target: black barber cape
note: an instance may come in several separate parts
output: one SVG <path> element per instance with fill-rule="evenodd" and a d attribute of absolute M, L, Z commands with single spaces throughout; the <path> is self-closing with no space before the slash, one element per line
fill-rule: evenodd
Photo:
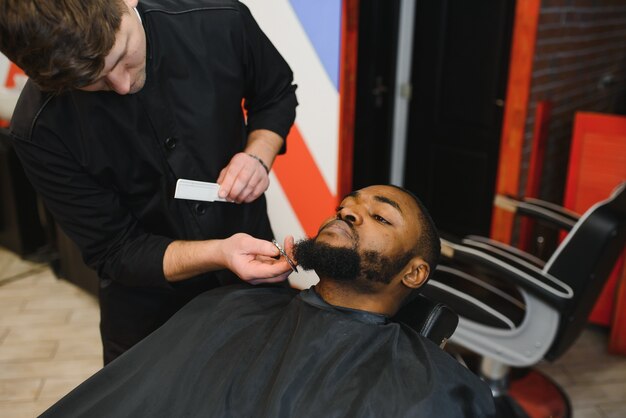
<path fill-rule="evenodd" d="M 486 417 L 494 415 L 493 399 L 487 386 L 437 346 L 408 327 L 389 321 L 383 316 L 362 311 L 334 307 L 326 303 L 311 289 L 295 294 L 291 289 L 231 286 L 210 291 L 198 296 L 155 332 L 79 386 L 44 413 L 43 417 L 443 417 Z"/>

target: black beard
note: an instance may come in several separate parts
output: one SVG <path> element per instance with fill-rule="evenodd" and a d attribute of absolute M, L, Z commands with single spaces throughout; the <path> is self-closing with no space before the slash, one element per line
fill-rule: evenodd
<path fill-rule="evenodd" d="M 325 243 L 316 242 L 315 239 L 306 239 L 295 244 L 294 251 L 294 257 L 300 266 L 305 270 L 315 270 L 318 276 L 334 279 L 340 281 L 354 281 L 361 276 L 366 281 L 360 285 L 370 288 L 369 284 L 379 283 L 386 284 L 390 283 L 391 279 L 397 275 L 414 255 L 408 252 L 394 258 L 383 256 L 375 251 L 367 251 L 361 256 L 356 248 L 333 247 Z"/>
<path fill-rule="evenodd" d="M 414 254 L 410 252 L 405 253 L 395 258 L 382 256 L 381 254 L 375 251 L 366 251 L 363 256 L 361 266 L 360 265 L 361 274 L 368 282 L 388 284 L 391 282 L 392 278 L 399 274 L 409 261 L 413 258 Z"/>
<path fill-rule="evenodd" d="M 351 281 L 356 279 L 359 273 L 361 261 L 358 252 L 352 248 L 333 247 L 327 244 L 315 242 L 315 239 L 306 239 L 296 243 L 294 247 L 294 258 L 304 270 L 315 270 L 318 276 L 327 277 L 342 281 Z"/>

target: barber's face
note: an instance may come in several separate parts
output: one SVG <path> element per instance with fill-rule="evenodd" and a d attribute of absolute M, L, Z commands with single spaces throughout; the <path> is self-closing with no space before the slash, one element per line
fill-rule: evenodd
<path fill-rule="evenodd" d="M 96 81 L 79 89 L 87 91 L 113 91 L 121 95 L 136 93 L 142 89 L 145 83 L 146 75 L 146 42 L 145 33 L 139 17 L 133 8 L 137 5 L 137 0 L 125 0 L 129 12 L 123 14 L 121 24 L 116 36 L 116 41 L 110 52 L 105 58 L 105 67 Z"/>
<path fill-rule="evenodd" d="M 372 186 L 350 195 L 342 201 L 335 216 L 325 221 L 320 229 L 316 238 L 297 243 L 295 250 L 295 257 L 304 269 L 315 269 L 319 276 L 341 280 L 351 280 L 361 277 L 365 279 L 365 283 L 379 282 L 388 283 L 406 264 L 412 257 L 418 231 L 416 226 L 417 212 L 412 199 L 396 188 L 385 186 Z"/>

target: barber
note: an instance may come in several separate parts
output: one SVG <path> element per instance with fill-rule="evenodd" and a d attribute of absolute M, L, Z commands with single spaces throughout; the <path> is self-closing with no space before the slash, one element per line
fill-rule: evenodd
<path fill-rule="evenodd" d="M 294 120 L 297 102 L 290 68 L 260 29 L 247 8 L 236 0 L 94 0 L 0 0 L 0 50 L 30 76 L 14 112 L 10 130 L 15 149 L 29 178 L 62 229 L 77 244 L 86 263 L 97 271 L 100 281 L 99 296 L 104 360 L 107 364 L 165 322 L 176 311 L 200 292 L 241 279 L 255 283 L 284 281 L 290 268 L 269 240 L 273 237 L 263 195 L 269 184 L 269 171 L 277 154 L 285 151 L 285 138 Z M 220 183 L 220 196 L 229 202 L 206 202 L 174 200 L 176 182 L 180 178 Z"/>

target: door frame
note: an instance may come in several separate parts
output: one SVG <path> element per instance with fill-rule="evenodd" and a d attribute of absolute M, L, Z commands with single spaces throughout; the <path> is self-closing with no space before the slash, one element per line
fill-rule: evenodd
<path fill-rule="evenodd" d="M 527 118 L 532 72 L 541 0 L 516 1 L 510 53 L 506 99 L 503 118 L 496 178 L 496 194 L 511 194 L 515 195 L 519 194 L 520 174 L 525 128 Z M 344 88 L 341 105 L 342 113 L 341 122 L 338 187 L 339 197 L 351 191 L 352 163 L 354 144 L 354 119 L 356 64 L 356 53 L 358 42 L 358 12 L 359 0 L 343 0 L 342 75 Z M 491 237 L 502 242 L 510 243 L 513 229 L 514 219 L 512 214 L 494 206 L 491 227 Z M 408 121 L 394 120 L 394 130 L 402 131 L 402 124 Z M 406 98 L 401 97 L 396 84 L 397 100 L 401 102 Z M 398 180 L 397 174 L 393 174 L 394 169 L 392 164 L 390 178 Z M 402 144 L 394 144 L 396 150 L 402 149 Z M 406 5 L 407 0 L 401 0 Z"/>
<path fill-rule="evenodd" d="M 519 195 L 519 189 L 525 130 L 527 117 L 538 23 L 541 0 L 516 1 L 506 98 L 498 164 L 498 170 L 496 176 L 496 194 L 502 194 Z M 514 214 L 494 206 L 491 229 L 491 237 L 501 242 L 510 243 L 512 235 L 514 220 Z"/>

